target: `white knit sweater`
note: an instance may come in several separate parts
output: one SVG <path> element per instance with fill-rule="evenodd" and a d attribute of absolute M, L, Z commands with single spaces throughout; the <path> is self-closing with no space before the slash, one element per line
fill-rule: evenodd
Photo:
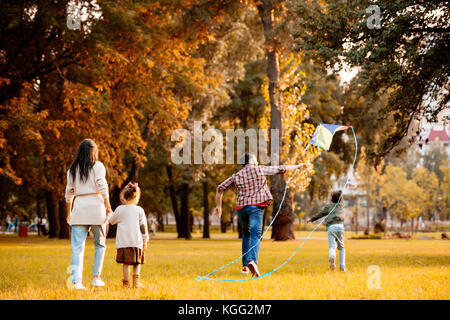
<path fill-rule="evenodd" d="M 134 247 L 142 249 L 144 241 L 148 243 L 148 230 L 146 218 L 144 210 L 140 206 L 134 205 L 120 205 L 108 218 L 109 224 L 117 224 L 116 242 L 114 247 L 119 248 Z M 144 233 L 141 233 L 140 225 L 144 226 Z"/>
<path fill-rule="evenodd" d="M 104 203 L 104 199 L 109 199 L 108 186 L 106 179 L 106 171 L 104 166 L 101 162 L 97 161 L 89 173 L 88 178 L 84 182 L 80 180 L 78 171 L 74 180 L 72 177 L 69 170 L 67 172 L 67 180 L 65 196 L 67 202 L 71 202 L 75 196 L 75 198 L 71 214 L 70 225 L 100 225 L 106 223 L 106 209 Z M 95 195 L 78 196 L 76 195 L 88 194 L 90 193 L 100 193 Z"/>

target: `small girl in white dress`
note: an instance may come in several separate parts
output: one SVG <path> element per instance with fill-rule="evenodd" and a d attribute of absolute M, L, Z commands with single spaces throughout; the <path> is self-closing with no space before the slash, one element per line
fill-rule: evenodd
<path fill-rule="evenodd" d="M 137 183 L 130 183 L 121 191 L 120 198 L 122 203 L 108 218 L 109 224 L 117 224 L 116 242 L 115 246 L 117 250 L 116 263 L 123 263 L 123 286 L 129 287 L 129 279 L 130 265 L 133 265 L 133 288 L 137 287 L 141 288 L 144 286 L 139 282 L 140 274 L 140 267 L 144 262 L 144 255 L 149 237 L 146 218 L 144 209 L 136 205 L 139 201 L 141 193 Z"/>

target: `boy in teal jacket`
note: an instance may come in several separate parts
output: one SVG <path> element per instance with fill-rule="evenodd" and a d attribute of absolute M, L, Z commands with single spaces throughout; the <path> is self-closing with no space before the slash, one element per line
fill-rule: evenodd
<path fill-rule="evenodd" d="M 342 191 L 340 190 L 332 193 L 331 200 L 320 212 L 314 215 L 305 222 L 309 223 L 319 219 L 327 215 L 325 222 L 328 231 L 329 249 L 329 261 L 331 270 L 335 270 L 336 250 L 337 247 L 339 251 L 339 262 L 341 271 L 346 272 L 345 259 L 344 236 L 344 218 L 342 208 Z"/>

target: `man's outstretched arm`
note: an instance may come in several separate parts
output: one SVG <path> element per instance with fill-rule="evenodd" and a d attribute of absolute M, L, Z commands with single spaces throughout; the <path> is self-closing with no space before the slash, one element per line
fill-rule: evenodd
<path fill-rule="evenodd" d="M 290 165 L 270 166 L 261 166 L 263 174 L 267 176 L 278 174 L 283 174 L 287 171 L 289 171 L 297 169 L 303 166 L 306 166 L 306 164 L 301 164 L 297 165 Z"/>

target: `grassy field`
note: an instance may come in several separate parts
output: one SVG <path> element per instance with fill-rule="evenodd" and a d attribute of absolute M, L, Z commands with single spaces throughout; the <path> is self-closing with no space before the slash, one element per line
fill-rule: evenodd
<path fill-rule="evenodd" d="M 114 240 L 108 240 L 102 277 L 107 287 L 94 289 L 90 286 L 93 255 L 92 239 L 88 239 L 85 254 L 83 283 L 89 288 L 84 292 L 68 290 L 66 286 L 67 270 L 70 266 L 71 249 L 69 240 L 51 240 L 34 236 L 19 238 L 15 235 L 0 235 L 0 299 L 290 299 L 449 299 L 450 279 L 450 241 L 438 240 L 346 240 L 348 274 L 328 271 L 327 256 L 328 245 L 325 232 L 316 232 L 291 261 L 271 276 L 252 281 L 237 283 L 195 280 L 196 275 L 204 275 L 240 256 L 240 242 L 235 234 L 213 234 L 213 240 L 202 240 L 197 233 L 192 240 L 176 240 L 174 234 L 162 233 L 152 238 L 146 256 L 146 263 L 142 269 L 142 279 L 145 289 L 134 290 L 121 288 L 121 266 L 115 262 Z M 298 246 L 307 233 L 298 231 L 297 240 L 280 243 L 265 239 L 261 246 L 259 266 L 263 273 L 280 265 Z M 241 265 L 237 262 L 214 275 L 221 278 L 240 279 L 246 276 L 239 274 Z M 369 288 L 374 276 L 368 273 L 368 267 L 374 265 L 379 267 L 380 288 Z"/>

